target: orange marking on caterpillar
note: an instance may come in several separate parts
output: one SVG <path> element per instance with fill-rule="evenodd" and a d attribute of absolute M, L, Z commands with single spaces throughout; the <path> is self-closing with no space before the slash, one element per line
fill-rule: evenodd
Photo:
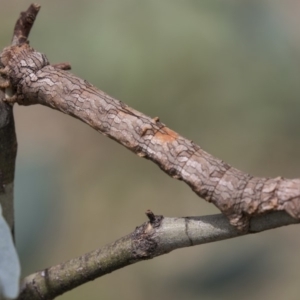
<path fill-rule="evenodd" d="M 167 127 L 164 127 L 155 133 L 154 138 L 160 140 L 162 142 L 172 142 L 177 139 L 179 135 L 175 132 Z"/>

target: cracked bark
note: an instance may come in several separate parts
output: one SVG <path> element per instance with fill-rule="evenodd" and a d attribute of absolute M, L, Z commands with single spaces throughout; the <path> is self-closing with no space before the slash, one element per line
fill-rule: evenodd
<path fill-rule="evenodd" d="M 49 64 L 45 55 L 38 52 L 25 43 L 21 45 L 8 47 L 4 49 L 1 55 L 2 73 L 7 74 L 14 96 L 5 100 L 9 102 L 16 102 L 21 105 L 41 104 L 52 108 L 79 119 L 101 133 L 116 141 L 138 155 L 154 162 L 165 172 L 172 177 L 183 181 L 189 185 L 196 194 L 218 207 L 222 213 L 228 217 L 230 223 L 242 231 L 248 231 L 250 217 L 273 211 L 284 210 L 295 218 L 300 218 L 300 179 L 270 178 L 260 178 L 244 173 L 207 153 L 192 141 L 186 139 L 166 126 L 156 118 L 151 118 L 131 108 L 122 102 L 113 98 L 84 80 L 79 78 L 72 74 Z"/>
<path fill-rule="evenodd" d="M 235 237 L 248 233 L 254 233 L 273 228 L 299 222 L 300 179 L 286 179 L 279 177 L 274 179 L 253 177 L 234 168 L 204 151 L 196 144 L 168 128 L 157 118 L 150 118 L 102 92 L 87 82 L 65 71 L 70 69 L 70 65 L 66 63 L 50 65 L 45 55 L 35 51 L 27 43 L 27 38 L 39 9 L 39 5 L 31 5 L 27 11 L 22 13 L 15 26 L 12 46 L 6 48 L 0 53 L 0 168 L 2 172 L 0 178 L 0 202 L 7 178 L 13 178 L 16 144 L 12 115 L 12 107 L 2 101 L 23 105 L 42 104 L 77 118 L 108 137 L 115 140 L 139 156 L 153 161 L 167 174 L 188 184 L 197 194 L 218 207 L 236 228 L 230 226 L 223 215 L 180 218 L 163 218 L 148 211 L 147 215 L 150 221 L 136 228 L 134 232 L 102 248 L 58 265 L 30 275 L 24 279 L 20 299 L 51 299 L 86 282 L 138 261 L 152 258 L 169 252 L 176 249 Z M 5 157 L 3 149 L 10 149 Z M 2 167 L 9 162 L 10 168 Z M 6 136 L 1 131 L 5 127 Z M 283 212 L 274 212 L 285 210 L 290 216 Z"/>

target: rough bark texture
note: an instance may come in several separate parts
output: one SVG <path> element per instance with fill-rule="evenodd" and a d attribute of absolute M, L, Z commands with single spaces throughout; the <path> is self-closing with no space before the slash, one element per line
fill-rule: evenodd
<path fill-rule="evenodd" d="M 31 30 L 37 15 L 40 9 L 40 5 L 36 4 L 31 4 L 28 9 L 24 12 L 21 12 L 19 17 L 16 23 L 14 28 L 14 32 L 12 40 L 12 45 L 14 45 L 26 43 Z"/>
<path fill-rule="evenodd" d="M 200 196 L 216 205 L 228 218 L 233 227 L 229 224 L 223 215 L 181 218 L 163 218 L 148 211 L 147 215 L 150 221 L 136 228 L 134 232 L 102 248 L 66 262 L 33 274 L 25 278 L 19 299 L 51 299 L 86 282 L 133 263 L 158 256 L 179 248 L 197 245 L 235 237 L 247 233 L 252 233 L 300 222 L 300 179 L 290 180 L 278 177 L 273 179 L 253 177 L 234 168 L 207 153 L 191 141 L 184 138 L 161 123 L 158 118 L 150 118 L 102 92 L 87 82 L 65 71 L 71 68 L 68 63 L 50 65 L 45 55 L 35 51 L 28 45 L 27 38 L 40 7 L 34 3 L 27 11 L 21 14 L 15 26 L 12 46 L 5 48 L 0 55 L 0 202 L 5 210 L 5 203 L 11 201 L 13 190 L 14 167 L 16 152 L 16 140 L 11 106 L 3 101 L 24 105 L 39 104 L 45 105 L 75 117 L 90 125 L 94 129 L 115 140 L 138 155 L 154 162 L 164 171 L 175 179 L 183 180 Z M 282 212 L 270 212 L 284 209 L 290 216 Z M 8 209 L 13 209 L 12 202 Z M 263 216 L 267 211 L 272 213 Z"/>
<path fill-rule="evenodd" d="M 300 179 L 289 180 L 280 177 L 271 179 L 253 177 L 234 168 L 204 151 L 196 144 L 168 128 L 156 118 L 151 118 L 129 107 L 122 102 L 111 97 L 87 82 L 70 73 L 50 65 L 45 55 L 35 51 L 27 44 L 22 45 L 5 48 L 1 55 L 2 73 L 7 74 L 12 87 L 14 96 L 6 101 L 16 102 L 22 105 L 42 104 L 82 120 L 96 130 L 115 140 L 141 157 L 147 158 L 157 164 L 161 169 L 174 178 L 185 182 L 201 197 L 217 206 L 229 219 L 231 224 L 243 231 L 248 230 L 250 217 L 277 210 L 286 210 L 292 217 L 300 218 Z"/>

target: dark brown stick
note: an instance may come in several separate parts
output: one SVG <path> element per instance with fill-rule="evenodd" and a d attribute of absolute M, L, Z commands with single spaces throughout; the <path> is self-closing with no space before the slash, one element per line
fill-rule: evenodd
<path fill-rule="evenodd" d="M 2 208 L 2 212 L 4 217 L 10 228 L 13 236 L 14 236 L 14 217 L 13 194 L 13 185 L 14 181 L 15 165 L 17 150 L 17 144 L 14 121 L 12 109 L 12 106 L 0 100 L 0 203 Z M 0 89 L 0 97 L 4 97 L 4 93 Z"/>
<path fill-rule="evenodd" d="M 19 45 L 28 42 L 28 37 L 33 25 L 37 15 L 40 9 L 40 5 L 36 4 L 31 4 L 27 10 L 27 11 L 21 13 L 15 25 L 14 32 L 11 44 L 14 45 Z"/>
<path fill-rule="evenodd" d="M 3 211 L 3 215 L 11 229 L 13 235 L 14 227 L 14 216 L 13 193 L 13 187 L 15 168 L 15 163 L 17 151 L 17 144 L 14 121 L 12 106 L 2 101 L 8 96 L 4 94 L 10 94 L 10 90 L 6 84 L 6 80 L 4 79 L 4 84 L 0 84 L 0 201 Z M 33 3 L 26 12 L 22 12 L 16 23 L 14 30 L 12 41 L 12 45 L 19 45 L 26 42 L 36 16 L 40 7 Z M 5 72 L 0 74 L 5 76 Z M 0 83 L 3 81 L 1 78 Z"/>

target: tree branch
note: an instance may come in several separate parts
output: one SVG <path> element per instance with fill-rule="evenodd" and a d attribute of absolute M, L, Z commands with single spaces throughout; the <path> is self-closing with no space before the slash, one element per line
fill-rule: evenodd
<path fill-rule="evenodd" d="M 28 42 L 28 38 L 33 25 L 38 13 L 40 9 L 40 5 L 36 4 L 31 4 L 27 10 L 27 11 L 21 13 L 15 25 L 14 30 L 13 36 L 12 40 L 11 45 L 20 45 Z"/>
<path fill-rule="evenodd" d="M 226 218 L 222 214 L 197 217 L 175 218 L 165 218 L 161 216 L 156 216 L 152 213 L 146 212 L 150 220 L 138 227 L 130 234 L 114 242 L 96 250 L 58 265 L 51 267 L 39 272 L 32 274 L 24 279 L 22 288 L 19 300 L 37 300 L 52 299 L 85 283 L 124 267 L 140 261 L 150 259 L 170 252 L 176 249 L 224 240 L 240 236 L 245 234 L 231 226 Z M 255 233 L 281 226 L 298 223 L 299 222 L 283 212 L 275 212 L 263 217 L 256 217 L 251 220 L 249 233 Z"/>
<path fill-rule="evenodd" d="M 9 86 L 9 82 L 3 73 L 4 78 L 0 78 L 0 201 L 3 211 L 3 215 L 13 234 L 14 234 L 14 215 L 13 192 L 13 188 L 15 168 L 15 163 L 17 151 L 17 142 L 14 123 L 13 110 L 11 105 L 2 101 L 4 99 L 10 97 L 12 92 Z M 36 17 L 40 7 L 39 5 L 31 4 L 27 11 L 21 13 L 15 25 L 12 41 L 12 46 L 20 45 L 27 42 L 27 39 Z"/>
<path fill-rule="evenodd" d="M 167 174 L 186 183 L 201 197 L 214 204 L 226 215 L 230 222 L 222 215 L 181 218 L 164 218 L 147 212 L 150 221 L 136 228 L 134 232 L 102 248 L 48 269 L 31 275 L 25 278 L 20 299 L 51 299 L 77 286 L 130 264 L 164 254 L 176 249 L 235 237 L 249 233 L 253 233 L 285 225 L 298 223 L 300 216 L 300 179 L 290 180 L 278 177 L 273 179 L 253 177 L 234 168 L 204 151 L 196 144 L 168 128 L 157 118 L 150 118 L 99 90 L 87 82 L 65 71 L 71 67 L 68 63 L 50 65 L 45 55 L 37 52 L 28 45 L 27 38 L 39 9 L 38 5 L 31 5 L 27 12 L 21 14 L 15 28 L 12 46 L 5 48 L 0 55 L 0 72 L 3 81 L 1 85 L 6 102 L 24 105 L 41 104 L 55 109 L 79 119 L 101 133 L 116 141 L 138 155 L 154 162 Z M 0 101 L 0 130 L 4 120 L 8 120 L 10 125 L 12 113 L 10 105 Z M 6 181 L 0 178 L 0 194 Z M 3 142 L 10 140 L 3 135 Z M 5 118 L 4 108 L 9 112 Z M 11 176 L 9 172 L 5 171 L 5 176 Z M 290 216 L 283 212 L 273 212 L 285 210 Z M 15 152 L 9 151 L 10 156 Z"/>
<path fill-rule="evenodd" d="M 6 101 L 15 102 L 21 105 L 41 104 L 52 108 L 79 119 L 98 131 L 121 144 L 139 156 L 150 160 L 155 163 L 165 172 L 172 177 L 183 181 L 189 185 L 195 193 L 218 207 L 229 219 L 230 223 L 242 231 L 248 231 L 250 218 L 267 212 L 284 210 L 296 218 L 300 218 L 300 179 L 289 180 L 280 177 L 271 179 L 254 177 L 239 170 L 214 157 L 203 150 L 199 146 L 170 129 L 157 118 L 151 118 L 131 108 L 122 102 L 111 97 L 84 80 L 77 77 L 70 73 L 50 65 L 45 55 L 37 52 L 27 44 L 5 48 L 0 57 L 1 62 L 4 67 L 2 72 L 7 72 L 15 96 Z"/>

